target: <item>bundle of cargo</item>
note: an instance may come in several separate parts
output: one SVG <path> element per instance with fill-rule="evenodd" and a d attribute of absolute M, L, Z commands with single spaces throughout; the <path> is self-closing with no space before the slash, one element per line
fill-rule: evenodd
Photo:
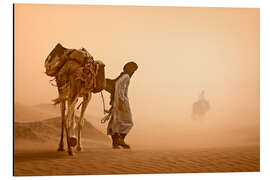
<path fill-rule="evenodd" d="M 78 79 L 84 83 L 84 88 L 88 91 L 90 90 L 95 93 L 99 92 L 103 90 L 105 86 L 105 69 L 104 71 L 105 66 L 103 62 L 98 60 L 95 61 L 93 57 L 85 48 L 79 49 L 68 49 L 64 47 L 59 43 L 58 43 L 48 56 L 45 61 L 45 72 L 48 76 L 55 77 L 55 79 L 59 88 L 62 89 L 68 86 L 69 76 L 73 73 Z"/>

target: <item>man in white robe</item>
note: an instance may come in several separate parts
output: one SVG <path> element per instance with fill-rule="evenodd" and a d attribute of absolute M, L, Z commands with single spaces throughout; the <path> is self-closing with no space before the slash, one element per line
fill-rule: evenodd
<path fill-rule="evenodd" d="M 129 132 L 133 126 L 132 115 L 130 108 L 128 96 L 128 88 L 130 81 L 130 79 L 138 67 L 136 63 L 132 62 L 130 62 L 126 64 L 125 65 L 123 69 L 124 70 L 116 80 L 115 85 L 114 93 L 113 93 L 111 98 L 112 98 L 111 102 L 112 106 L 112 114 L 107 130 L 107 134 L 112 136 L 112 142 L 113 140 L 112 147 L 119 150 L 120 146 L 127 149 L 131 147 L 127 144 L 126 144 L 124 140 L 126 136 Z"/>

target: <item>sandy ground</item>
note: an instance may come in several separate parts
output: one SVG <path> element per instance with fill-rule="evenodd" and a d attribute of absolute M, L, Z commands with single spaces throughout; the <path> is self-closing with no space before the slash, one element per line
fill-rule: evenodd
<path fill-rule="evenodd" d="M 15 148 L 14 161 L 14 176 L 40 176 L 63 175 L 85 175 L 108 174 L 141 174 L 164 173 L 188 173 L 211 172 L 247 172 L 260 171 L 260 157 L 259 146 L 234 147 L 218 148 L 184 149 L 144 149 L 140 147 L 135 147 L 129 150 L 122 149 L 116 150 L 110 148 L 110 145 L 100 143 L 86 142 L 84 152 L 77 153 L 73 156 L 68 156 L 66 152 L 56 152 L 56 147 L 43 146 L 37 146 L 34 148 L 29 149 L 20 147 L 21 148 Z"/>
<path fill-rule="evenodd" d="M 90 175 L 113 174 L 136 174 L 169 173 L 191 173 L 214 172 L 249 172 L 260 171 L 260 147 L 259 126 L 253 126 L 246 128 L 239 126 L 214 126 L 213 123 L 190 123 L 189 125 L 181 124 L 173 125 L 177 128 L 165 124 L 159 127 L 153 126 L 150 127 L 137 125 L 127 138 L 127 142 L 133 147 L 130 150 L 120 149 L 115 150 L 111 148 L 111 143 L 109 138 L 105 134 L 90 123 L 91 121 L 86 121 L 83 133 L 83 140 L 84 152 L 77 153 L 73 156 L 68 156 L 67 152 L 57 152 L 58 143 L 60 134 L 60 121 L 59 117 L 55 117 L 55 113 L 48 114 L 55 110 L 50 107 L 35 108 L 41 111 L 34 111 L 31 108 L 23 106 L 15 106 L 14 143 L 14 176 L 41 176 L 64 175 Z"/>

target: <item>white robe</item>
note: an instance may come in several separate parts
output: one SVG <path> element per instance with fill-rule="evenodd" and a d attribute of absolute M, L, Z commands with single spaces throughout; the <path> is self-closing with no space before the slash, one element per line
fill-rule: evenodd
<path fill-rule="evenodd" d="M 112 135 L 116 133 L 121 134 L 127 134 L 133 126 L 132 115 L 130 108 L 128 96 L 128 88 L 130 80 L 130 78 L 128 74 L 124 74 L 116 81 L 115 88 L 114 100 L 113 104 L 112 115 L 110 121 L 108 125 L 107 132 L 108 135 Z M 120 99 L 123 103 L 123 110 L 119 109 L 119 103 Z"/>

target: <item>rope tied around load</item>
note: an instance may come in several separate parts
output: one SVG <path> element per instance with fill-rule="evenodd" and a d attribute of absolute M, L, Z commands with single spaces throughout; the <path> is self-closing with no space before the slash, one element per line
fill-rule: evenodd
<path fill-rule="evenodd" d="M 104 114 L 105 116 L 101 119 L 101 123 L 103 124 L 107 122 L 110 118 L 112 115 L 112 107 L 108 110 L 105 109 L 105 105 L 104 98 L 102 91 L 101 90 L 101 94 L 103 105 Z"/>
<path fill-rule="evenodd" d="M 56 78 L 52 78 L 54 79 L 49 80 L 49 82 L 52 86 L 57 87 L 57 85 L 52 83 L 54 81 L 56 81 Z"/>

